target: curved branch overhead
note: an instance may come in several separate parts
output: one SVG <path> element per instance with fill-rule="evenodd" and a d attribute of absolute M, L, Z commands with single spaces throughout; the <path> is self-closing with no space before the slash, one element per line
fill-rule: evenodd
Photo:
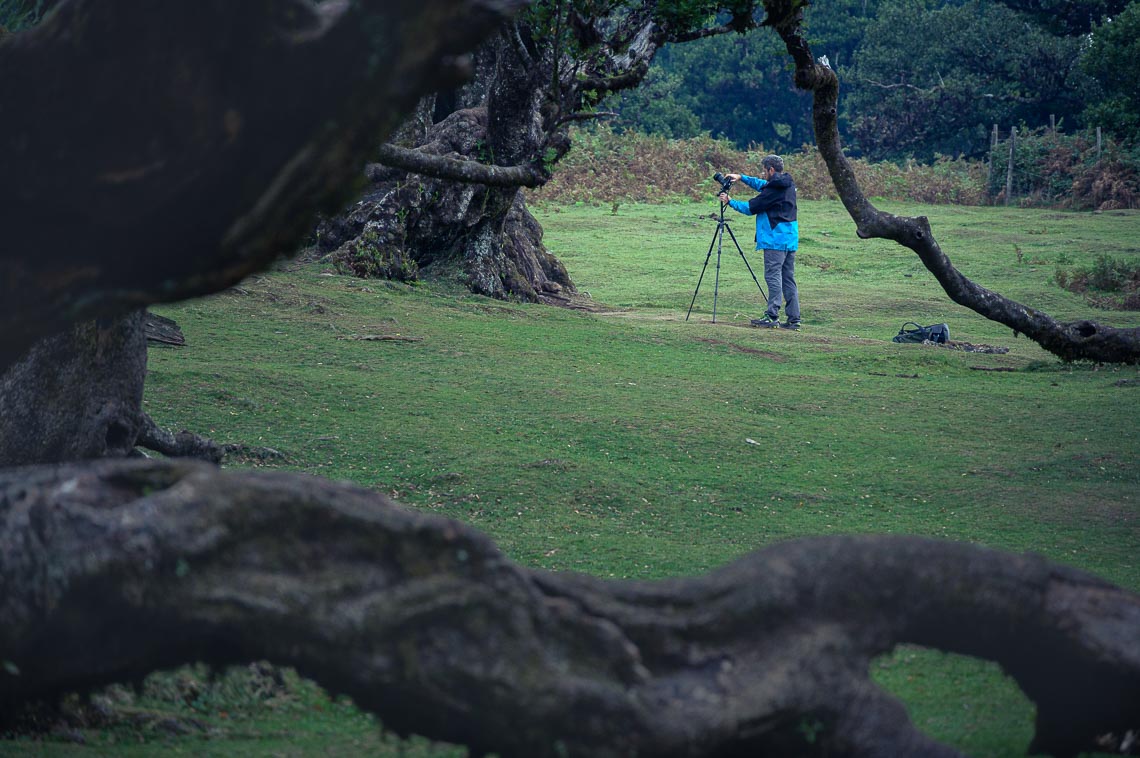
<path fill-rule="evenodd" d="M 834 755 L 956 756 L 915 730 L 899 703 L 869 680 L 869 660 L 905 641 L 999 661 L 1038 705 L 1036 748 L 1062 756 L 1091 745 L 1096 735 L 1140 726 L 1140 597 L 1080 572 L 1038 558 L 913 537 L 880 536 L 817 538 L 773 545 L 703 577 L 652 582 L 605 581 L 584 575 L 531 571 L 507 560 L 486 536 L 460 523 L 402 509 L 373 491 L 303 475 L 224 472 L 200 462 L 106 461 L 83 466 L 10 469 L 0 473 L 0 651 L 0 713 L 19 703 L 123 679 L 189 660 L 221 664 L 262 658 L 295 667 L 333 692 L 347 693 L 391 728 L 508 755 L 657 756 L 803 754 L 802 717 L 821 723 L 820 744 Z M 59 650 L 78 630 L 106 642 L 61 658 Z"/>
<path fill-rule="evenodd" d="M 473 160 L 466 160 L 431 154 L 424 151 L 406 148 L 391 144 L 384 144 L 378 149 L 376 156 L 378 161 L 387 166 L 414 173 L 457 181 L 503 187 L 538 187 L 549 178 L 531 166 L 501 166 L 486 164 Z"/>
<path fill-rule="evenodd" d="M 975 283 L 955 268 L 936 240 L 926 217 L 902 217 L 880 211 L 866 198 L 842 149 L 837 124 L 839 83 L 837 75 L 827 64 L 813 59 L 810 47 L 802 33 L 802 4 L 796 0 L 766 0 L 767 17 L 765 22 L 779 33 L 796 67 L 795 78 L 797 86 L 813 93 L 813 124 L 818 148 L 827 166 L 838 195 L 855 223 L 859 238 L 887 238 L 914 251 L 953 301 L 1034 340 L 1045 349 L 1066 361 L 1079 360 L 1133 364 L 1140 363 L 1140 328 L 1117 328 L 1092 321 L 1060 322 L 1043 312 L 1009 299 Z"/>
<path fill-rule="evenodd" d="M 525 0 L 335 0 L 317 5 L 307 0 L 172 0 L 158 4 L 142 0 L 62 0 L 41 24 L 0 44 L 0 224 L 5 230 L 0 272 L 0 369 L 14 361 L 34 340 L 72 323 L 223 289 L 289 252 L 310 232 L 314 211 L 337 208 L 352 194 L 370 151 L 409 113 L 423 94 L 456 84 L 471 69 L 465 55 Z"/>

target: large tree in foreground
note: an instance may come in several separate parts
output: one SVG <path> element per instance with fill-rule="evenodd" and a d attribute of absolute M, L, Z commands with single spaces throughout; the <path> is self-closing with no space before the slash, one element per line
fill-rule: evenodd
<path fill-rule="evenodd" d="M 0 296 L 6 316 L 0 323 L 0 364 L 5 366 L 38 339 L 78 321 L 217 291 L 290 252 L 311 228 L 317 212 L 341 207 L 358 189 L 362 157 L 403 120 L 425 92 L 457 86 L 472 70 L 471 50 L 526 0 L 328 0 L 317 5 L 307 0 L 208 0 L 84 2 L 64 0 L 36 27 L 4 40 L 0 56 L 0 212 L 5 223 L 0 262 Z"/>
<path fill-rule="evenodd" d="M 374 492 L 313 477 L 225 471 L 199 463 L 107 460 L 79 464 L 0 469 L 0 714 L 9 715 L 22 703 L 95 687 L 189 660 L 223 664 L 262 658 L 295 666 L 333 692 L 348 693 L 399 733 L 415 732 L 506 755 L 782 755 L 955 756 L 914 729 L 900 704 L 868 679 L 868 660 L 904 641 L 998 660 L 1037 705 L 1035 750 L 1066 756 L 1140 728 L 1140 596 L 1042 559 L 911 537 L 819 538 L 772 546 L 702 578 L 622 583 L 526 569 L 507 560 L 484 536 L 462 524 L 402 509 Z M 0 301 L 4 322 L 46 331 L 36 296 L 84 295 L 53 316 L 57 325 L 122 313 L 148 302 L 224 287 L 243 268 L 265 265 L 273 240 L 292 245 L 305 231 L 264 206 L 265 192 L 232 191 L 170 205 L 161 216 L 187 230 L 201 209 L 227 233 L 203 250 L 172 243 L 159 279 L 140 271 L 154 254 L 154 241 L 128 231 L 148 217 L 145 193 L 90 194 L 100 214 L 68 213 L 37 250 L 2 259 L 8 271 L 37 270 L 22 280 L 30 292 Z M 246 141 L 238 152 L 203 125 L 189 145 L 205 174 L 240 184 L 260 154 L 276 198 L 297 214 L 317 198 L 273 182 L 346 173 L 371 147 L 350 138 L 359 132 L 384 133 L 366 114 L 348 109 L 337 123 L 345 138 L 312 123 L 318 136 L 266 157 L 261 140 Z M 148 34 L 235 57 L 247 42 L 281 35 L 304 46 L 335 25 L 286 23 L 313 10 L 303 2 L 209 3 L 165 3 L 147 24 Z M 118 26 L 118 3 L 71 0 L 34 41 L 22 37 L 21 54 L 53 57 Z M 486 2 L 421 3 L 423 25 L 412 47 L 395 47 L 386 73 L 364 90 L 409 106 L 420 93 L 404 74 L 424 62 L 423 35 L 455 26 L 447 11 L 487 10 Z M 815 100 L 834 80 L 799 43 L 796 9 L 772 4 L 768 13 L 795 54 L 803 84 L 822 83 Z M 209 15 L 214 30 L 251 8 L 293 12 L 248 19 L 249 39 L 195 36 L 172 7 Z M 92 229 L 117 218 L 122 235 L 94 235 L 81 255 L 62 231 Z M 44 193 L 55 180 L 62 195 L 74 176 L 49 173 L 52 151 L 35 185 Z M 149 83 L 159 69 L 118 70 L 114 86 Z M 71 75 L 93 77 L 89 95 L 98 102 L 102 71 L 95 57 Z M 152 102 L 147 124 L 160 124 L 185 102 Z M 27 115 L 50 104 L 46 98 L 2 103 Z M 277 97 L 280 71 L 265 65 L 263 93 Z M 333 54 L 307 59 L 313 75 L 341 60 Z M 877 232 L 885 222 L 866 215 L 857 218 L 862 232 Z M 0 148 L 18 152 L 21 143 L 5 130 Z M 13 68 L 9 43 L 0 44 L 0 64 Z M 352 101 L 362 93 L 348 87 L 336 95 Z M 147 172 L 134 172 L 120 181 L 146 181 Z M 354 14 L 372 6 L 360 2 L 341 11 Z"/>

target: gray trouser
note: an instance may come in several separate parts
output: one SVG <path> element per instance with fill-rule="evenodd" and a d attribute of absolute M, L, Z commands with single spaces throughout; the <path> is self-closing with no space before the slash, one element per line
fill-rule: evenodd
<path fill-rule="evenodd" d="M 794 274 L 795 251 L 770 250 L 764 249 L 764 277 L 768 287 L 767 317 L 777 321 L 780 308 L 786 301 L 786 314 L 788 322 L 797 324 L 800 320 L 800 310 L 797 287 Z"/>

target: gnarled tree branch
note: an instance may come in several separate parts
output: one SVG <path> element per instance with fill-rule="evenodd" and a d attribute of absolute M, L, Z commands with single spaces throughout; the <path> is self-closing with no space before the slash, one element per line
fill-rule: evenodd
<path fill-rule="evenodd" d="M 391 144 L 384 144 L 378 149 L 377 158 L 380 163 L 412 173 L 429 175 L 436 178 L 501 187 L 538 187 L 550 178 L 542 172 L 528 165 L 506 167 L 481 163 L 477 161 L 457 159 L 428 153 L 421 150 L 410 149 Z"/>
<path fill-rule="evenodd" d="M 953 301 L 1027 336 L 1062 359 L 1135 364 L 1140 362 L 1140 328 L 1116 328 L 1087 320 L 1067 323 L 1058 321 L 1045 313 L 1007 298 L 975 283 L 955 268 L 934 237 L 926 217 L 902 217 L 880 211 L 862 193 L 850 164 L 843 153 L 837 125 L 838 78 L 829 66 L 813 60 L 810 47 L 801 32 L 802 6 L 789 0 L 765 0 L 768 16 L 765 23 L 777 29 L 795 63 L 797 86 L 813 93 L 813 124 L 818 148 L 826 164 L 838 194 L 855 223 L 859 238 L 887 238 L 914 251 Z"/>
<path fill-rule="evenodd" d="M 698 29 L 688 32 L 676 34 L 670 39 L 671 42 L 680 43 L 702 39 L 734 32 L 742 33 L 751 28 L 751 24 L 742 24 L 734 21 L 732 23 Z"/>
<path fill-rule="evenodd" d="M 601 93 L 609 93 L 631 88 L 640 83 L 648 72 L 649 60 L 642 60 L 626 71 L 617 75 L 605 77 L 591 76 L 580 79 L 580 85 L 583 90 L 591 90 Z"/>
<path fill-rule="evenodd" d="M 1017 556 L 964 544 L 891 536 L 818 538 L 775 545 L 700 578 L 635 583 L 529 570 L 508 561 L 486 537 L 463 524 L 401 509 L 372 491 L 301 475 L 223 472 L 202 463 L 105 461 L 84 466 L 11 469 L 0 473 L 0 646 L 0 713 L 24 702 L 123 679 L 188 660 L 222 664 L 263 658 L 294 666 L 332 691 L 348 694 L 399 733 L 413 732 L 505 755 L 659 756 L 804 754 L 808 747 L 798 729 L 804 716 L 822 724 L 815 748 L 834 755 L 951 756 L 956 752 L 929 740 L 910 724 L 900 704 L 869 681 L 868 662 L 901 642 L 927 645 L 999 661 L 1038 705 L 1036 748 L 1063 755 L 1088 747 L 1098 734 L 1140 726 L 1140 598 L 1088 575 L 1032 556 Z M 106 642 L 58 653 L 78 631 Z"/>

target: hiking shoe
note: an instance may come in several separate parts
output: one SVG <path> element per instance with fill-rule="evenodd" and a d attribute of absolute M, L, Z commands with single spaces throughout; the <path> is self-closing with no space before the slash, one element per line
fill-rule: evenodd
<path fill-rule="evenodd" d="M 766 316 L 761 319 L 753 319 L 749 322 L 753 327 L 770 328 L 780 328 L 780 323 L 776 320 Z"/>
<path fill-rule="evenodd" d="M 801 328 L 800 322 L 789 322 L 780 323 L 780 328 L 784 329 L 795 330 L 800 330 Z"/>

